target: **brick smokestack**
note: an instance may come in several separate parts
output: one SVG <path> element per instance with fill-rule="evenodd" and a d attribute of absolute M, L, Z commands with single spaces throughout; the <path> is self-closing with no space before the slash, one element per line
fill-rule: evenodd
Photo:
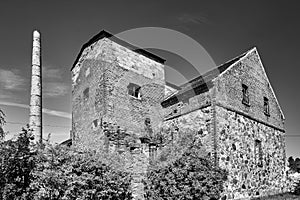
<path fill-rule="evenodd" d="M 36 29 L 33 33 L 33 37 L 32 58 L 32 68 L 31 87 L 30 108 L 29 126 L 33 133 L 35 142 L 39 145 L 43 144 L 42 143 L 42 80 L 41 59 L 41 51 L 40 34 Z"/>

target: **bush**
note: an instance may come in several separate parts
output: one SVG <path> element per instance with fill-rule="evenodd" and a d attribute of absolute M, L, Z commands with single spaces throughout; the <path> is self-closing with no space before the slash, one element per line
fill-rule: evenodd
<path fill-rule="evenodd" d="M 23 129 L 21 133 L 18 136 L 16 141 L 9 140 L 7 141 L 2 141 L 0 144 L 0 156 L 1 154 L 0 163 L 1 163 L 0 170 L 0 199 L 6 200 L 7 199 L 22 199 L 24 195 L 32 180 L 32 170 L 34 167 L 34 153 L 30 149 L 30 141 L 31 135 L 27 129 Z"/>
<path fill-rule="evenodd" d="M 131 194 L 130 189 L 131 178 L 129 174 L 120 170 L 116 170 L 104 163 L 102 159 L 103 157 L 94 152 L 81 152 L 61 146 L 56 148 L 51 147 L 38 154 L 37 159 L 38 157 L 37 165 L 33 173 L 33 180 L 30 186 L 30 198 L 45 199 L 49 199 L 53 200 L 58 199 L 78 199 L 79 196 L 82 199 L 131 199 Z"/>
<path fill-rule="evenodd" d="M 16 140 L 1 141 L 0 146 L 0 178 L 0 200 L 23 199 L 49 200 L 62 199 L 68 200 L 101 199 L 123 199 L 121 200 L 131 199 L 131 192 L 130 188 L 132 179 L 129 173 L 123 171 L 119 163 L 122 163 L 122 157 L 118 155 L 109 155 L 101 152 L 97 153 L 92 151 L 80 151 L 70 148 L 62 146 L 53 146 L 47 143 L 44 149 L 38 149 L 30 143 L 31 135 L 29 129 L 23 129 Z"/>
<path fill-rule="evenodd" d="M 166 146 L 156 160 L 154 160 L 153 165 L 149 170 L 147 174 L 147 181 L 145 181 L 145 185 L 146 199 L 152 200 L 159 200 L 166 199 L 170 200 L 181 199 L 219 199 L 220 195 L 223 190 L 223 184 L 227 177 L 226 171 L 214 166 L 207 154 L 203 149 L 200 140 L 197 140 L 197 136 L 190 132 L 185 133 L 180 133 L 177 141 L 172 142 Z"/>

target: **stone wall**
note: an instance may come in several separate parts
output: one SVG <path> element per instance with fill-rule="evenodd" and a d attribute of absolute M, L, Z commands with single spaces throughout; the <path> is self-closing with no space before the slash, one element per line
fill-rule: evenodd
<path fill-rule="evenodd" d="M 231 108 L 245 113 L 255 118 L 279 128 L 284 129 L 284 120 L 278 103 L 267 76 L 261 62 L 260 58 L 256 49 L 254 48 L 246 54 L 247 55 L 222 74 L 215 80 L 215 84 L 217 88 L 217 97 L 216 101 L 221 104 Z M 242 103 L 243 94 L 242 92 L 242 84 L 248 85 L 249 99 L 249 106 Z M 264 114 L 264 97 L 267 97 L 269 100 L 270 116 Z"/>
<path fill-rule="evenodd" d="M 184 115 L 181 115 L 177 117 L 175 117 L 164 122 L 164 126 L 163 127 L 167 129 L 171 129 L 175 134 L 179 132 L 183 134 L 186 132 L 192 131 L 192 132 L 196 133 L 197 137 L 201 142 L 209 155 L 212 155 L 214 150 L 214 143 L 212 131 L 212 110 L 211 106 L 205 106 L 207 107 L 200 108 L 194 111 L 188 113 Z"/>
<path fill-rule="evenodd" d="M 160 103 L 164 97 L 165 82 L 164 77 L 164 65 L 160 63 L 135 52 L 112 41 L 107 38 L 104 38 L 92 44 L 84 50 L 77 63 L 72 70 L 72 113 L 73 133 L 75 133 L 75 143 L 79 141 L 88 144 L 93 141 L 95 136 L 101 138 L 101 136 L 96 136 L 103 121 L 117 124 L 133 134 L 142 136 L 145 129 L 145 120 L 149 118 L 153 132 L 157 132 L 163 119 L 162 109 Z M 141 98 L 136 98 L 128 94 L 128 86 L 131 82 L 140 86 Z M 85 96 L 88 92 L 88 97 Z"/>
<path fill-rule="evenodd" d="M 285 192 L 286 184 L 286 176 L 285 171 L 286 167 L 285 158 L 285 152 L 284 133 L 277 129 L 258 122 L 242 115 L 217 105 L 216 110 L 217 132 L 217 153 L 219 166 L 227 170 L 229 174 L 228 180 L 225 185 L 225 191 L 226 199 L 230 199 L 247 198 L 257 196 L 265 196 Z"/>

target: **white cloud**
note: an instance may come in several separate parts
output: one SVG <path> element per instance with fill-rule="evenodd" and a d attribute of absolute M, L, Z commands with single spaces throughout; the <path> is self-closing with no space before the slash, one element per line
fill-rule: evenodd
<path fill-rule="evenodd" d="M 69 86 L 65 83 L 59 82 L 47 82 L 43 84 L 43 96 L 46 97 L 55 97 L 62 96 L 66 94 L 68 94 L 69 90 L 70 90 Z"/>
<path fill-rule="evenodd" d="M 24 83 L 26 82 L 24 78 L 18 74 L 20 72 L 17 70 L 10 70 L 0 69 L 0 87 L 5 90 L 22 90 L 24 87 Z"/>
<path fill-rule="evenodd" d="M 202 24 L 210 24 L 210 22 L 206 16 L 201 14 L 183 14 L 181 15 L 177 18 L 180 22 L 185 23 Z"/>
<path fill-rule="evenodd" d="M 64 118 L 71 119 L 71 114 L 66 112 L 59 111 L 47 109 L 48 108 L 43 108 L 42 111 L 44 113 L 50 115 Z M 29 109 L 29 105 L 25 104 L 16 103 L 10 102 L 0 101 L 0 105 L 10 106 L 22 108 Z"/>
<path fill-rule="evenodd" d="M 43 66 L 42 71 L 42 77 L 45 79 L 58 79 L 58 80 L 62 78 L 63 73 L 62 69 L 58 68 L 55 68 Z"/>
<path fill-rule="evenodd" d="M 69 119 L 71 119 L 71 114 L 66 112 L 51 110 L 44 108 L 43 107 L 42 112 L 49 115 L 61 117 Z"/>

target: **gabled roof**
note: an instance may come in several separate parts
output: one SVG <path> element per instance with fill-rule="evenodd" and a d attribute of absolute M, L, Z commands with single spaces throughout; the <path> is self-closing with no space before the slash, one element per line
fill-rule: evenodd
<path fill-rule="evenodd" d="M 112 34 L 105 30 L 103 30 L 98 33 L 98 34 L 91 38 L 88 42 L 83 45 L 75 61 L 74 62 L 72 67 L 71 70 L 74 68 L 81 56 L 85 48 L 87 48 L 87 47 L 101 39 L 106 38 L 108 38 L 113 41 L 133 51 L 151 59 L 162 64 L 164 64 L 164 63 L 166 60 L 146 50 L 142 49 L 127 42 L 118 38 Z"/>
<path fill-rule="evenodd" d="M 227 69 L 234 64 L 242 59 L 247 53 L 251 51 L 252 50 L 250 50 L 246 52 L 221 65 L 207 72 L 202 75 L 191 80 L 179 86 L 183 88 L 177 93 L 172 96 L 169 97 L 160 104 L 164 107 L 168 107 L 166 106 L 171 105 L 183 100 L 187 99 L 191 97 L 208 91 L 213 85 L 212 81 Z"/>

